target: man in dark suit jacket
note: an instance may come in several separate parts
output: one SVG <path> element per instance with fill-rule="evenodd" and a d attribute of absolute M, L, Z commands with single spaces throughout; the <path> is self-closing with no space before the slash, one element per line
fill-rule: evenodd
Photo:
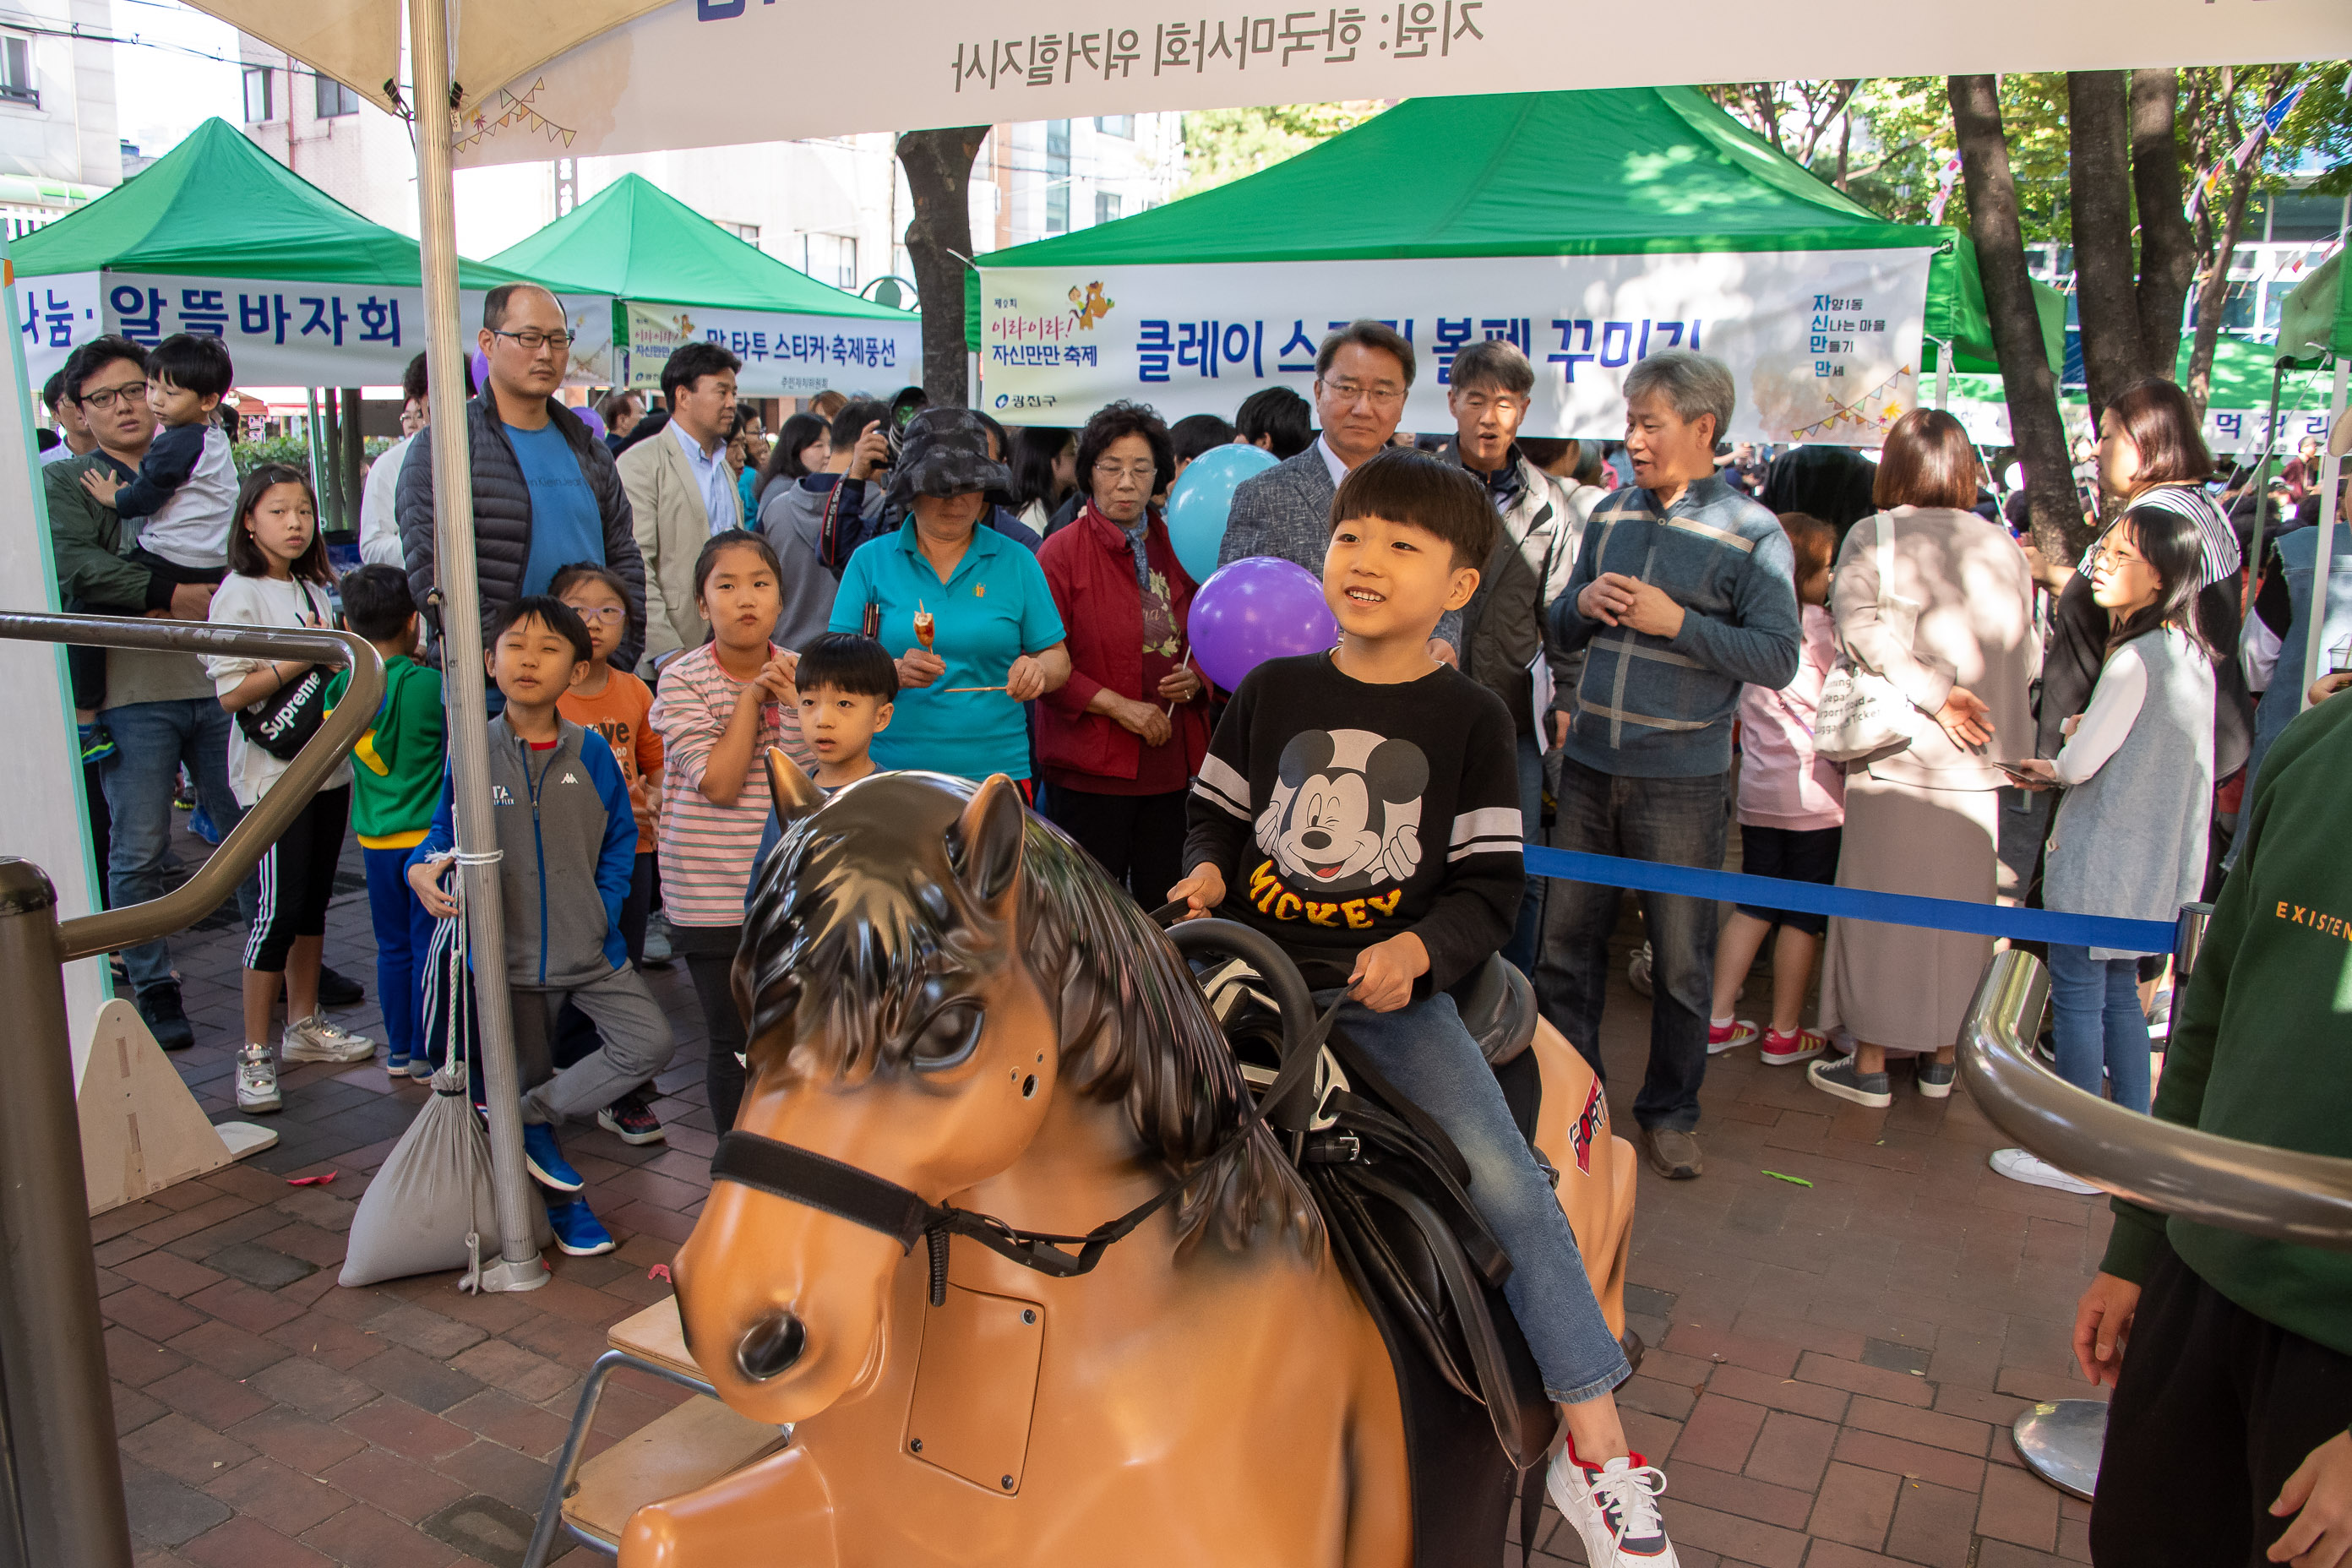
<path fill-rule="evenodd" d="M 1234 492 L 1218 564 L 1243 558 L 1267 556 L 1293 561 L 1319 578 L 1331 531 L 1330 512 L 1339 479 L 1387 447 L 1399 424 L 1416 370 L 1413 346 L 1396 331 L 1377 321 L 1359 320 L 1324 338 L 1316 359 L 1315 405 L 1323 433 L 1306 450 L 1242 483 Z M 1453 612 L 1440 619 L 1431 651 L 1449 663 L 1458 663 L 1461 616 Z"/>

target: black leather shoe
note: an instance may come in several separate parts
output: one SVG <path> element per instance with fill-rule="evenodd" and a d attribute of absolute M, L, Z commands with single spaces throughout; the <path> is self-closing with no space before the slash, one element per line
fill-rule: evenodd
<path fill-rule="evenodd" d="M 322 964 L 320 972 L 318 994 L 320 1004 L 327 1006 L 346 1007 L 356 1005 L 364 999 L 365 992 L 363 985 Z"/>
<path fill-rule="evenodd" d="M 166 983 L 137 994 L 136 1005 L 146 1026 L 161 1047 L 169 1053 L 187 1049 L 194 1044 L 194 1029 L 184 1012 L 178 984 Z"/>

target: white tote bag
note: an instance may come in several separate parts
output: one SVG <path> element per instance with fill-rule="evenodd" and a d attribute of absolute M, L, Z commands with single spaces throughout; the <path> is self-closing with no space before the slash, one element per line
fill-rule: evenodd
<path fill-rule="evenodd" d="M 1865 763 L 1904 752 L 1913 743 L 1922 715 L 1885 676 L 1861 668 L 1843 650 L 1837 666 L 1826 680 L 1815 714 L 1815 749 L 1817 755 L 1837 763 Z M 1907 648 L 1911 647 L 1920 605 L 1894 593 L 1895 531 L 1893 517 L 1882 511 L 1874 518 L 1880 621 Z"/>

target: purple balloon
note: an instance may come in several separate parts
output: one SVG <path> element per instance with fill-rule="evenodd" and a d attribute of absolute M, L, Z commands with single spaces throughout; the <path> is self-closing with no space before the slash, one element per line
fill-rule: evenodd
<path fill-rule="evenodd" d="M 486 354 L 478 349 L 474 353 L 471 359 L 471 367 L 475 386 L 478 392 L 487 391 L 488 384 L 488 363 Z"/>
<path fill-rule="evenodd" d="M 602 439 L 607 433 L 607 428 L 603 418 L 593 406 L 584 405 L 573 410 L 594 436 Z"/>
<path fill-rule="evenodd" d="M 1295 563 L 1270 556 L 1236 560 L 1217 570 L 1199 589 L 1191 605 L 1188 629 L 1197 664 L 1220 687 L 1232 691 L 1253 668 L 1268 659 L 1325 651 L 1336 644 L 1339 630 L 1318 577 Z"/>

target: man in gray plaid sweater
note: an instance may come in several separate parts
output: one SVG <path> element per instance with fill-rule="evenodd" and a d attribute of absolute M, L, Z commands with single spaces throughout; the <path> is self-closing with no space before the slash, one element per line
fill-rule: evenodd
<path fill-rule="evenodd" d="M 1566 715 L 1554 842 L 1560 848 L 1715 869 L 1723 864 L 1733 723 L 1742 684 L 1784 688 L 1798 669 L 1801 637 L 1790 543 L 1773 515 L 1715 476 L 1714 447 L 1734 411 L 1737 386 L 1721 363 L 1679 349 L 1643 358 L 1626 376 L 1627 446 L 1636 483 L 1601 500 L 1589 521 L 1578 564 L 1550 612 L 1550 633 L 1564 652 L 1585 648 L 1587 659 Z M 1695 1131 L 1706 1056 L 1717 909 L 1712 899 L 1643 894 L 1654 988 L 1648 1071 L 1633 1107 L 1646 1158 L 1669 1179 L 1695 1178 L 1703 1167 Z M 1618 889 L 1563 880 L 1549 892 L 1535 984 L 1545 1014 L 1600 1071 L 1599 1041 Z"/>

